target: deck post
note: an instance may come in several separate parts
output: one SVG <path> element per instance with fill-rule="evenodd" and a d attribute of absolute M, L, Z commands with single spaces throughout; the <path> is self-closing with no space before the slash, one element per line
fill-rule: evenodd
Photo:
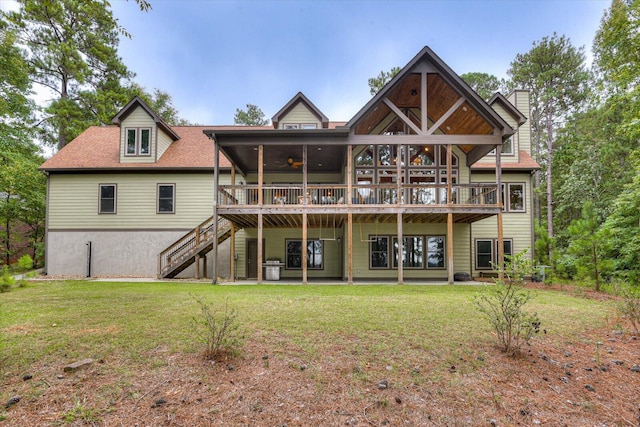
<path fill-rule="evenodd" d="M 403 284 L 404 281 L 403 276 L 403 255 L 404 249 L 403 234 L 402 213 L 398 211 L 397 216 L 397 229 L 398 249 L 397 274 L 398 284 Z"/>
<path fill-rule="evenodd" d="M 236 262 L 235 253 L 235 224 L 232 222 L 230 222 L 230 270 L 229 274 L 232 282 L 236 282 L 235 271 L 235 266 Z M 231 176 L 232 194 L 236 195 L 235 191 L 236 165 L 232 161 L 231 166 Z"/>
<path fill-rule="evenodd" d="M 206 255 L 202 257 L 203 267 L 203 278 L 207 278 L 207 259 Z"/>
<path fill-rule="evenodd" d="M 261 284 L 263 280 L 263 274 L 262 276 L 263 269 L 262 264 L 263 266 L 263 243 L 262 245 L 263 237 L 263 216 L 262 212 L 258 212 L 258 232 L 257 241 L 258 239 L 257 248 L 257 283 Z"/>
<path fill-rule="evenodd" d="M 453 214 L 451 211 L 453 204 L 453 194 L 452 187 L 453 183 L 452 168 L 452 145 L 448 144 L 446 147 L 447 153 L 447 203 L 450 208 L 450 210 L 447 216 L 447 233 L 446 240 L 447 262 L 448 284 L 454 284 L 454 256 L 453 233 Z"/>
<path fill-rule="evenodd" d="M 212 246 L 212 284 L 217 284 L 218 272 L 218 261 L 217 257 L 218 251 L 218 243 L 217 239 L 218 233 L 218 199 L 219 177 L 219 158 L 220 152 L 218 143 L 214 141 L 214 183 L 213 206 L 213 236 L 214 240 Z"/>
<path fill-rule="evenodd" d="M 303 211 L 302 218 L 302 283 L 307 285 L 307 277 L 308 273 L 307 268 L 308 258 L 307 247 L 308 249 L 307 236 L 308 229 L 307 224 L 307 215 L 306 211 Z"/>
<path fill-rule="evenodd" d="M 348 216 L 347 229 L 347 278 L 348 284 L 353 284 L 353 215 L 350 211 L 347 216 Z"/>
<path fill-rule="evenodd" d="M 350 143 L 347 147 L 347 188 L 346 201 L 349 208 L 347 227 L 347 255 L 347 278 L 348 284 L 353 284 L 353 266 L 352 262 L 353 246 L 353 217 L 351 209 L 353 194 L 353 147 Z"/>
<path fill-rule="evenodd" d="M 496 145 L 496 173 L 497 195 L 496 199 L 499 209 L 497 216 L 497 223 L 498 245 L 497 254 L 498 258 L 496 263 L 500 270 L 498 277 L 503 280 L 504 260 L 504 247 L 503 224 L 503 219 L 502 212 L 503 214 L 502 185 L 501 151 L 502 145 Z"/>
<path fill-rule="evenodd" d="M 447 265 L 448 283 L 453 285 L 454 281 L 454 260 L 453 237 L 453 213 L 449 212 L 447 215 L 447 233 L 446 238 L 447 260 Z"/>

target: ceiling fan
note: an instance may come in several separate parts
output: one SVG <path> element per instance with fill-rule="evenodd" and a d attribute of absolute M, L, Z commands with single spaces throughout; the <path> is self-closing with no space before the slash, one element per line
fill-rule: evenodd
<path fill-rule="evenodd" d="M 288 157 L 286 163 L 283 164 L 279 167 L 290 167 L 294 169 L 296 169 L 300 166 L 304 164 L 304 162 L 300 161 L 294 161 L 294 158 L 292 157 Z"/>

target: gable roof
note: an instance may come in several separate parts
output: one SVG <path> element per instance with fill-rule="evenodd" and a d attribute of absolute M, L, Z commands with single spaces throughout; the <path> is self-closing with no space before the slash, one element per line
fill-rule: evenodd
<path fill-rule="evenodd" d="M 178 140 L 172 143 L 156 163 L 120 163 L 120 129 L 116 126 L 91 126 L 64 147 L 54 156 L 41 165 L 39 169 L 48 172 L 80 171 L 147 170 L 213 170 L 214 162 L 214 142 L 203 133 L 204 129 L 220 128 L 225 130 L 234 126 L 177 126 L 172 128 Z M 231 164 L 227 158 L 221 155 L 220 160 L 220 168 L 230 168 Z"/>
<path fill-rule="evenodd" d="M 281 118 L 294 108 L 297 104 L 302 103 L 306 105 L 307 109 L 313 113 L 322 123 L 323 128 L 328 128 L 329 119 L 305 96 L 302 92 L 298 92 L 295 96 L 280 109 L 272 118 L 273 127 L 277 128 Z"/>
<path fill-rule="evenodd" d="M 134 110 L 139 107 L 152 117 L 158 127 L 162 129 L 167 134 L 175 141 L 180 138 L 164 120 L 139 97 L 135 96 L 132 100 L 117 113 L 112 120 L 113 124 L 121 125 L 122 121 Z"/>
<path fill-rule="evenodd" d="M 492 106 L 496 103 L 500 104 L 517 122 L 519 127 L 520 126 L 525 123 L 527 119 L 510 101 L 499 92 L 496 92 L 487 103 Z"/>
<path fill-rule="evenodd" d="M 450 85 L 454 87 L 460 94 L 466 98 L 470 105 L 488 121 L 492 125 L 501 130 L 502 136 L 508 136 L 513 134 L 514 130 L 459 76 L 426 45 L 414 58 L 410 61 L 360 110 L 356 114 L 347 124 L 348 127 L 352 127 L 372 110 L 410 73 L 422 62 L 428 61 L 434 69 L 444 77 Z"/>

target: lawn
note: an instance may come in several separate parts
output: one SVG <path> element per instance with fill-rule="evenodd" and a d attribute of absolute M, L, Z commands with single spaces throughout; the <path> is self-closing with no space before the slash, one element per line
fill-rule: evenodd
<path fill-rule="evenodd" d="M 617 326 L 611 302 L 552 290 L 539 290 L 529 309 L 538 312 L 544 332 L 535 339 L 522 357 L 509 359 L 497 350 L 488 324 L 474 309 L 471 301 L 481 286 L 348 286 L 318 285 L 215 286 L 201 283 L 112 283 L 85 281 L 44 281 L 0 295 L 1 371 L 3 384 L 0 403 L 18 395 L 21 401 L 0 413 L 10 425 L 55 425 L 67 423 L 94 425 L 288 425 L 373 425 L 400 424 L 465 425 L 497 420 L 500 425 L 548 420 L 553 408 L 531 403 L 544 397 L 532 384 L 518 384 L 527 392 L 518 392 L 511 382 L 546 382 L 535 370 L 550 369 L 547 380 L 562 366 L 547 361 L 565 357 L 567 364 L 583 347 L 586 360 L 595 356 L 609 358 L 607 337 L 594 337 L 589 331 L 607 332 Z M 245 345 L 238 359 L 213 364 L 201 357 L 202 346 L 193 327 L 193 318 L 200 319 L 200 307 L 194 297 L 203 299 L 221 311 L 226 304 L 236 310 Z M 569 396 L 580 404 L 570 419 L 591 421 L 603 416 L 583 398 Z M 67 364 L 88 357 L 95 362 L 70 374 L 61 369 Z M 625 348 L 637 352 L 637 343 L 630 338 Z M 506 403 L 515 398 L 518 407 L 506 407 Z M 609 420 L 614 422 L 634 416 L 629 414 Z M 602 350 L 595 340 L 603 340 Z"/>

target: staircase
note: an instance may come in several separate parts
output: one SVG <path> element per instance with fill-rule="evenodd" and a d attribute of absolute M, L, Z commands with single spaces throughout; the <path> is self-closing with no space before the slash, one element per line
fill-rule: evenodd
<path fill-rule="evenodd" d="M 218 226 L 217 239 L 214 239 L 214 227 L 213 216 L 212 216 L 172 244 L 158 255 L 158 278 L 173 278 L 189 266 L 195 262 L 196 256 L 203 256 L 213 249 L 214 240 L 219 244 L 226 240 L 231 234 L 231 223 L 227 220 L 223 218 L 218 218 Z"/>

